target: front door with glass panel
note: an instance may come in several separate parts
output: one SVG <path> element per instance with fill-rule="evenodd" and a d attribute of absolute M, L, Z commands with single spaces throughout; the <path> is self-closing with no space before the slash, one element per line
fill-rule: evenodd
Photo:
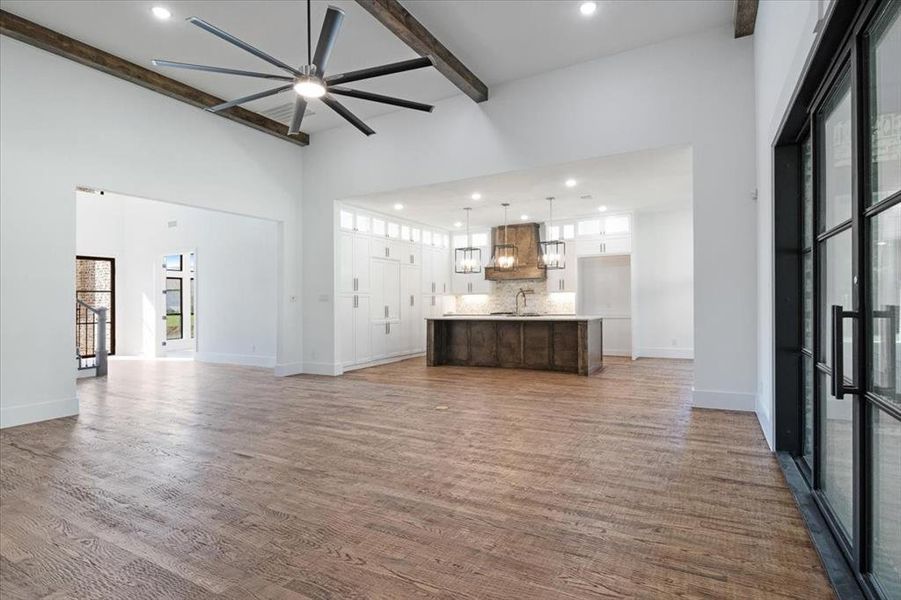
<path fill-rule="evenodd" d="M 837 64 L 812 111 L 807 132 L 800 140 L 800 193 L 802 200 L 800 271 L 802 295 L 800 381 L 802 395 L 799 463 L 808 476 L 816 500 L 855 574 L 875 598 L 901 598 L 901 313 L 901 56 L 901 2 L 879 2 L 843 62 Z"/>
<path fill-rule="evenodd" d="M 161 265 L 161 299 L 160 321 L 163 332 L 161 344 L 164 354 L 174 351 L 194 350 L 196 338 L 196 267 L 195 254 L 192 250 L 163 255 Z"/>

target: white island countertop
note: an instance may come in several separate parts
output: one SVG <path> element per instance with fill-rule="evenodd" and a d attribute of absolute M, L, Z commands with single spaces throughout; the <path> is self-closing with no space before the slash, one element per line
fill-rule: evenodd
<path fill-rule="evenodd" d="M 546 314 L 530 316 L 525 315 L 503 314 L 494 315 L 476 314 L 471 315 L 461 314 L 447 314 L 442 316 L 432 317 L 427 317 L 426 320 L 469 321 L 507 321 L 511 320 L 534 321 L 586 321 L 601 320 L 606 317 L 596 315 L 562 314 Z"/>

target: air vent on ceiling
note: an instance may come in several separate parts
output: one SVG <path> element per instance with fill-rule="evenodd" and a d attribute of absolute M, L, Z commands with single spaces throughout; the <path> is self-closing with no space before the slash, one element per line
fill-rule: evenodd
<path fill-rule="evenodd" d="M 289 124 L 293 111 L 294 103 L 290 102 L 259 112 L 264 116 L 273 120 L 287 124 Z M 317 113 L 308 106 L 304 118 L 311 117 Z"/>

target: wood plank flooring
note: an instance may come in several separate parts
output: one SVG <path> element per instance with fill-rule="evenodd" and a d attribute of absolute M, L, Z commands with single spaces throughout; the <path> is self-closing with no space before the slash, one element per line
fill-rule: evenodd
<path fill-rule="evenodd" d="M 589 378 L 561 373 L 425 366 L 423 358 L 372 368 L 337 378 L 307 376 L 275 379 L 267 370 L 185 362 L 113 361 L 108 378 L 79 381 L 81 416 L 0 431 L 0 596 L 4 598 L 137 598 L 316 599 L 406 598 L 529 599 L 628 598 L 806 599 L 832 598 L 832 593 L 774 457 L 768 452 L 753 414 L 690 410 L 691 361 L 606 359 L 603 373 Z"/>

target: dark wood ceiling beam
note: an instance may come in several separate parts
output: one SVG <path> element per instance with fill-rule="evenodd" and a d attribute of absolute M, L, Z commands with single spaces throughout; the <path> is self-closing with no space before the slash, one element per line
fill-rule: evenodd
<path fill-rule="evenodd" d="M 4 10 L 0 10 L 0 34 L 4 35 L 90 67 L 199 108 L 206 108 L 224 102 L 224 100 L 178 81 L 30 21 Z M 241 107 L 235 107 L 216 113 L 212 113 L 295 144 L 306 146 L 309 142 L 309 135 L 302 132 L 296 136 L 288 136 L 286 125 Z"/>
<path fill-rule="evenodd" d="M 438 40 L 396 0 L 356 0 L 357 3 L 365 9 L 387 28 L 416 52 L 422 56 L 432 57 L 436 69 L 467 95 L 476 102 L 482 102 L 488 99 L 488 87 Z"/>
<path fill-rule="evenodd" d="M 758 7 L 758 0 L 735 0 L 734 21 L 734 36 L 736 39 L 747 36 L 752 35 L 754 32 Z"/>

